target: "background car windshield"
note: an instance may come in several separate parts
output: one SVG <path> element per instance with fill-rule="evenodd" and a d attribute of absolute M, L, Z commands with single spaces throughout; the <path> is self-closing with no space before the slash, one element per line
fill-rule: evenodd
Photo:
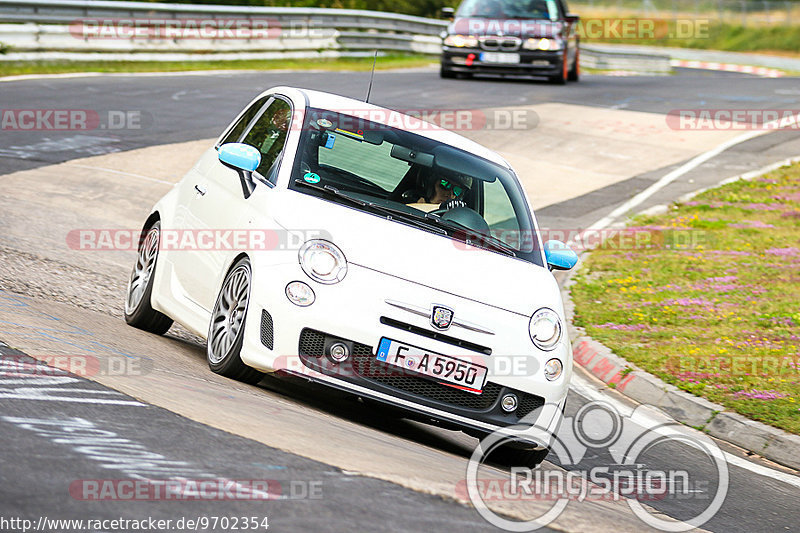
<path fill-rule="evenodd" d="M 352 116 L 319 109 L 307 109 L 301 139 L 290 185 L 292 189 L 368 211 L 390 209 L 426 223 L 451 224 L 455 227 L 470 230 L 472 235 L 486 236 L 513 250 L 518 257 L 542 264 L 534 237 L 532 219 L 521 189 L 514 175 L 509 169 L 446 144 L 441 143 L 403 129 L 389 127 Z M 420 127 L 421 122 L 404 115 L 393 115 L 400 120 L 408 119 L 405 128 Z M 339 192 L 339 196 L 322 190 L 327 185 Z M 356 203 L 340 196 L 345 194 Z M 459 200 L 454 209 L 452 200 Z M 359 206 L 358 201 L 369 205 Z"/>
<path fill-rule="evenodd" d="M 459 6 L 456 16 L 461 17 L 505 19 L 541 19 L 558 20 L 558 6 L 556 0 L 466 0 Z"/>

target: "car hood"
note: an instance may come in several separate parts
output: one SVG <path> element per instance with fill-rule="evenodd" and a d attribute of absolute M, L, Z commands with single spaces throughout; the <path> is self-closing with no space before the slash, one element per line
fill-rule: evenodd
<path fill-rule="evenodd" d="M 519 314 L 530 316 L 538 307 L 549 306 L 561 312 L 560 292 L 554 277 L 546 268 L 502 254 L 468 246 L 462 242 L 339 204 L 294 191 L 284 190 L 291 198 L 279 199 L 273 207 L 272 213 L 276 221 L 288 230 L 303 230 L 332 242 L 342 250 L 349 264 L 356 265 Z"/>
<path fill-rule="evenodd" d="M 454 19 L 448 27 L 448 34 L 454 34 L 484 36 L 513 36 L 522 38 L 541 37 L 552 37 L 560 34 L 564 26 L 562 22 L 545 19 L 499 19 L 463 17 Z"/>

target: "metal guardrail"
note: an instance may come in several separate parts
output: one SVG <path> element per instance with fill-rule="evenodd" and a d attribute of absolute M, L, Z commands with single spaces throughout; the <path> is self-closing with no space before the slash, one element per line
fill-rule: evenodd
<path fill-rule="evenodd" d="M 208 58 L 208 54 L 236 52 L 292 52 L 307 51 L 312 54 L 328 51 L 340 55 L 367 50 L 377 50 L 385 52 L 409 52 L 435 55 L 441 52 L 441 40 L 439 36 L 447 22 L 406 15 L 371 11 L 316 8 L 257 7 L 76 0 L 0 0 L 0 42 L 11 47 L 12 52 L 41 53 L 53 52 L 90 53 L 170 53 L 194 53 Z M 168 21 L 185 24 L 191 21 L 208 22 L 234 20 L 242 24 L 268 22 L 270 30 L 269 36 L 255 36 L 251 38 L 172 38 L 162 35 L 99 38 L 85 35 L 82 31 L 86 22 L 118 24 L 134 21 L 143 27 Z"/>

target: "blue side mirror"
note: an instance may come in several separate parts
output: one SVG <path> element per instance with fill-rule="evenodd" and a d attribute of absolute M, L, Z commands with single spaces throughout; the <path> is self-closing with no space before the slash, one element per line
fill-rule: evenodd
<path fill-rule="evenodd" d="M 544 250 L 546 259 L 548 266 L 551 270 L 570 270 L 575 266 L 578 260 L 577 254 L 564 243 L 556 240 L 549 240 L 544 243 Z"/>
<path fill-rule="evenodd" d="M 218 157 L 220 161 L 227 166 L 248 172 L 252 172 L 257 169 L 261 161 L 261 155 L 258 149 L 249 145 L 241 143 L 228 143 L 223 145 L 219 148 Z"/>

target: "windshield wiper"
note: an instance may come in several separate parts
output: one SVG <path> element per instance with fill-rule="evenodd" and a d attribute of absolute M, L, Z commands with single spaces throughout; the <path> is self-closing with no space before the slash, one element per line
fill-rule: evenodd
<path fill-rule="evenodd" d="M 410 222 L 424 228 L 440 234 L 447 235 L 447 231 L 432 222 L 436 222 L 437 218 L 426 213 L 424 218 L 404 211 L 354 197 L 341 191 L 336 187 L 329 185 L 320 186 L 296 179 L 295 184 L 300 185 L 341 198 L 349 202 L 362 207 L 366 207 L 385 214 L 390 218 L 394 215 L 406 222 Z"/>

